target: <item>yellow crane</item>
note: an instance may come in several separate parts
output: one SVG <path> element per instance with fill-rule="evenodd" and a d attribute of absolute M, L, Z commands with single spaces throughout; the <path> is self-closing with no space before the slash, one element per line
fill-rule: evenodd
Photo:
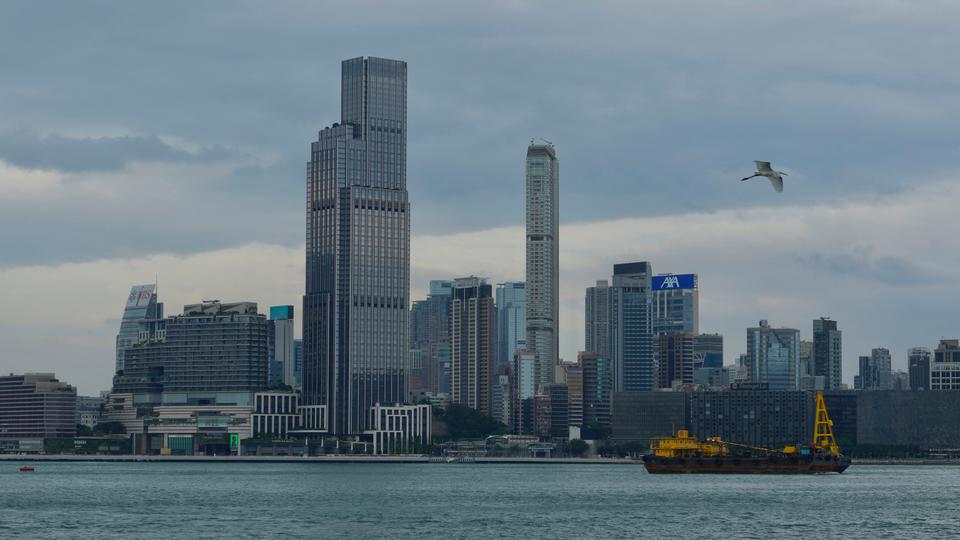
<path fill-rule="evenodd" d="M 816 411 L 813 442 L 815 447 L 826 450 L 828 450 L 837 456 L 842 455 L 836 441 L 833 432 L 833 424 L 828 415 L 822 391 L 818 392 L 816 399 Z"/>

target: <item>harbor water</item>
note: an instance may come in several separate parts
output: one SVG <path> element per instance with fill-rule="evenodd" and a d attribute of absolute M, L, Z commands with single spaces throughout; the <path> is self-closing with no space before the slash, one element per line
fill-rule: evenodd
<path fill-rule="evenodd" d="M 37 463 L 35 473 L 18 472 L 23 463 L 0 462 L 0 538 L 264 538 L 269 537 L 346 538 L 754 538 L 955 538 L 960 532 L 960 514 L 954 509 L 960 497 L 960 466 L 854 466 L 842 475 L 788 476 L 650 475 L 636 465 L 359 464 L 215 463 Z"/>

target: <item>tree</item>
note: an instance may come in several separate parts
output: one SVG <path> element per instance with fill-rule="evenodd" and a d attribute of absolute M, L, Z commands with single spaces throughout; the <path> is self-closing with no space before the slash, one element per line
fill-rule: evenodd
<path fill-rule="evenodd" d="M 575 456 L 583 456 L 589 449 L 589 445 L 584 441 L 580 439 L 573 439 L 569 444 L 569 449 L 571 454 Z"/>
<path fill-rule="evenodd" d="M 103 422 L 96 424 L 93 430 L 95 434 L 104 435 L 109 435 L 126 434 L 126 428 L 121 422 L 117 422 Z"/>
<path fill-rule="evenodd" d="M 508 433 L 507 427 L 495 419 L 467 406 L 459 404 L 451 404 L 442 410 L 434 409 L 435 417 L 446 424 L 448 440 L 481 439 L 491 435 Z"/>

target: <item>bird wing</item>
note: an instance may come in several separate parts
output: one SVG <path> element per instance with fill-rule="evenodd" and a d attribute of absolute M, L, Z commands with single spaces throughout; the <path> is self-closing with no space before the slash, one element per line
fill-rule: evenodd
<path fill-rule="evenodd" d="M 770 162 L 760 161 L 755 161 L 756 167 L 759 172 L 772 172 L 771 166 Z"/>
<path fill-rule="evenodd" d="M 778 175 L 768 176 L 768 177 L 775 191 L 779 192 L 783 192 L 783 182 L 782 178 Z"/>

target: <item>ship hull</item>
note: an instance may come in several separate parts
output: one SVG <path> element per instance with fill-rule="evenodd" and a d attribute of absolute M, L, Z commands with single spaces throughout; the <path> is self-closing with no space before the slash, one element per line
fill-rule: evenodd
<path fill-rule="evenodd" d="M 729 456 L 715 457 L 660 457 L 653 455 L 645 455 L 643 459 L 646 470 L 652 474 L 809 474 L 842 473 L 850 464 L 849 457 L 819 456 L 766 456 L 744 457 Z"/>

